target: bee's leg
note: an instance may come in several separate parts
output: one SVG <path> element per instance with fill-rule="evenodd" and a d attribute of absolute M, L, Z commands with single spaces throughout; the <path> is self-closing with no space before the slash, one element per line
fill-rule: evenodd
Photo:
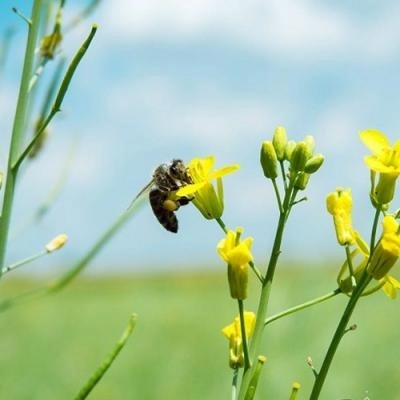
<path fill-rule="evenodd" d="M 187 197 L 180 197 L 175 201 L 180 205 L 178 206 L 183 206 L 189 204 L 189 202 L 193 200 L 193 198 Z"/>

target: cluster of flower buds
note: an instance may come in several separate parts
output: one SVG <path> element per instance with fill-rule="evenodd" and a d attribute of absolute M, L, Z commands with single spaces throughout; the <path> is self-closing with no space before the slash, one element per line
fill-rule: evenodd
<path fill-rule="evenodd" d="M 278 175 L 278 163 L 289 162 L 289 180 L 293 183 L 294 187 L 299 190 L 304 190 L 309 180 L 309 176 L 317 171 L 321 166 L 325 157 L 321 154 L 314 154 L 315 143 L 313 136 L 306 136 L 302 141 L 296 142 L 288 139 L 285 128 L 279 125 L 275 130 L 272 141 L 264 141 L 261 146 L 260 161 L 265 176 L 269 179 L 275 179 Z"/>

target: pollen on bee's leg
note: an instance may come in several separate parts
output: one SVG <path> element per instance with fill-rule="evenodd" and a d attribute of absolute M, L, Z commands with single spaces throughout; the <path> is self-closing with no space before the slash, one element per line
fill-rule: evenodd
<path fill-rule="evenodd" d="M 170 199 L 166 199 L 163 203 L 163 208 L 169 211 L 176 211 L 179 207 L 179 203 Z"/>

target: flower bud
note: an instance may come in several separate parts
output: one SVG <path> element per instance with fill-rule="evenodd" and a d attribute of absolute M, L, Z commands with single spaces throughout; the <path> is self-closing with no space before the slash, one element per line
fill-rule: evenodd
<path fill-rule="evenodd" d="M 242 228 L 237 228 L 236 231 L 228 231 L 225 238 L 220 241 L 217 246 L 217 250 L 223 260 L 227 262 L 228 266 L 228 280 L 231 298 L 243 300 L 247 298 L 248 272 L 248 264 L 253 258 L 250 248 L 251 249 L 253 238 L 247 237 L 246 239 L 240 240 L 240 236 L 242 232 Z"/>
<path fill-rule="evenodd" d="M 231 368 L 236 369 L 244 366 L 243 342 L 241 325 L 240 324 L 240 318 L 238 315 L 230 325 L 225 326 L 222 330 L 223 335 L 229 340 L 229 364 Z M 244 311 L 244 328 L 246 335 L 246 339 L 249 339 L 252 335 L 254 330 L 255 322 L 255 314 L 252 312 Z"/>
<path fill-rule="evenodd" d="M 60 234 L 51 240 L 45 247 L 46 251 L 49 253 L 59 249 L 64 246 L 68 239 L 68 236 L 65 234 Z"/>
<path fill-rule="evenodd" d="M 304 170 L 306 173 L 310 174 L 314 173 L 320 168 L 324 161 L 324 156 L 321 154 L 317 154 L 313 156 L 306 162 Z"/>
<path fill-rule="evenodd" d="M 293 152 L 295 147 L 296 147 L 296 142 L 292 140 L 289 140 L 286 145 L 285 150 L 285 159 L 289 161 L 290 161 Z"/>
<path fill-rule="evenodd" d="M 351 215 L 352 205 L 352 200 L 351 193 L 350 189 L 345 190 L 339 187 L 336 191 L 328 194 L 326 200 L 326 204 L 328 212 L 333 216 L 334 223 L 337 239 L 340 245 L 347 245 L 353 243 L 354 239 Z"/>
<path fill-rule="evenodd" d="M 285 128 L 281 126 L 279 126 L 275 129 L 272 141 L 276 154 L 277 158 L 279 161 L 283 161 L 285 158 L 285 151 L 288 140 L 287 141 L 287 136 Z"/>
<path fill-rule="evenodd" d="M 294 184 L 294 188 L 300 190 L 304 190 L 306 187 L 309 181 L 310 175 L 304 172 L 299 172 L 296 177 L 295 180 Z"/>
<path fill-rule="evenodd" d="M 393 174 L 388 174 L 380 173 L 378 183 L 374 190 L 374 200 L 380 205 L 384 205 L 390 203 L 394 196 L 395 191 L 396 183 L 398 176 Z"/>
<path fill-rule="evenodd" d="M 59 45 L 62 40 L 62 34 L 58 31 L 56 31 L 51 34 L 42 38 L 40 45 L 40 54 L 44 57 L 49 59 L 53 59 L 55 54 L 55 52 Z"/>
<path fill-rule="evenodd" d="M 272 141 L 263 141 L 260 154 L 260 161 L 265 177 L 270 179 L 274 179 L 278 176 L 277 157 Z"/>
<path fill-rule="evenodd" d="M 309 149 L 310 154 L 312 154 L 314 152 L 315 146 L 315 140 L 313 136 L 311 135 L 307 135 L 304 139 L 304 141 L 307 145 Z"/>
<path fill-rule="evenodd" d="M 312 154 L 312 152 L 310 148 L 310 145 L 305 141 L 301 141 L 296 144 L 296 145 L 291 155 L 290 160 L 291 171 L 296 172 L 304 171 L 305 166 L 307 161 L 308 161 Z"/>
<path fill-rule="evenodd" d="M 392 215 L 386 215 L 383 220 L 383 234 L 373 253 L 367 268 L 368 273 L 373 276 L 374 279 L 378 280 L 384 277 L 394 265 L 400 255 L 400 247 L 399 224 Z"/>

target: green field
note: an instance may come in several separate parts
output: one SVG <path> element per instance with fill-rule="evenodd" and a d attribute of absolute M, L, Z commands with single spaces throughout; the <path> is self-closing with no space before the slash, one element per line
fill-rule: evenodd
<path fill-rule="evenodd" d="M 214 273 L 165 273 L 157 275 L 137 275 L 114 278 L 80 278 L 62 292 L 12 308 L 0 314 L 0 399 L 72 399 L 81 386 L 120 336 L 132 311 L 139 315 L 137 326 L 121 354 L 89 397 L 93 399 L 230 399 L 231 372 L 227 365 L 228 343 L 219 331 L 237 314 L 235 302 L 229 298 L 224 270 Z M 399 341 L 400 337 L 400 307 L 397 301 L 390 300 L 380 293 L 363 299 L 351 322 L 358 324 L 358 329 L 347 334 L 342 343 L 321 399 L 345 399 L 360 400 L 366 398 L 383 400 L 400 399 Z M 298 381 L 303 385 L 298 399 L 307 399 L 314 377 L 304 361 L 308 355 L 312 356 L 316 369 L 320 365 L 324 352 L 346 299 L 341 295 L 326 303 L 273 323 L 265 336 L 264 348 L 267 361 L 264 367 L 258 399 L 288 399 L 292 381 Z M 334 288 L 334 272 L 328 269 L 285 269 L 277 274 L 270 312 L 276 312 L 325 293 Z M 39 281 L 5 280 L 1 287 L 3 298 L 37 286 Z M 246 309 L 254 310 L 256 296 L 252 296 Z M 250 282 L 250 291 L 256 289 L 256 282 Z"/>

